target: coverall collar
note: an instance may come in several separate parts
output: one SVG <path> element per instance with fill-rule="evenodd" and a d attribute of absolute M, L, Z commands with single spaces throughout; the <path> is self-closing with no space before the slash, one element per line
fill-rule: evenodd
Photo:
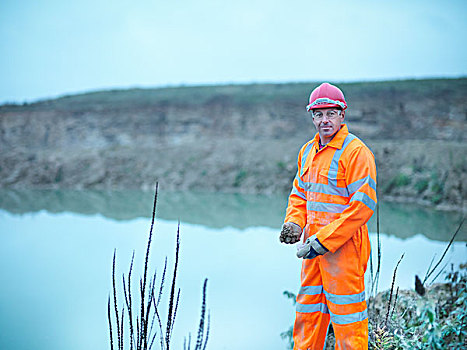
<path fill-rule="evenodd" d="M 327 144 L 327 146 L 339 149 L 341 149 L 343 145 L 344 141 L 349 133 L 347 126 L 345 123 L 343 123 L 340 130 L 336 133 L 332 140 Z M 316 145 L 318 145 L 320 140 L 319 133 L 316 133 L 314 140 L 316 143 Z"/>

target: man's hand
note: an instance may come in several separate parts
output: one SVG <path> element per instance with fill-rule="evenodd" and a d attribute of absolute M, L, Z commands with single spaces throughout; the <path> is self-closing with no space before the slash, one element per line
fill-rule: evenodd
<path fill-rule="evenodd" d="M 314 234 L 313 236 L 309 237 L 304 243 L 297 246 L 297 257 L 300 258 L 308 259 L 312 259 L 318 256 L 318 255 L 322 255 L 329 251 L 328 250 L 328 249 L 323 246 L 316 237 Z"/>
<path fill-rule="evenodd" d="M 302 231 L 301 227 L 298 225 L 294 223 L 288 222 L 283 225 L 279 238 L 281 243 L 292 244 L 299 242 Z"/>

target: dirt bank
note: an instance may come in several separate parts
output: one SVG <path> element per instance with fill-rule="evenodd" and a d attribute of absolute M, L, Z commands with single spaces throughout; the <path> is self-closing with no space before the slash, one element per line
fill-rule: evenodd
<path fill-rule="evenodd" d="M 157 179 L 164 188 L 251 193 L 287 193 L 296 170 L 296 155 L 299 149 L 314 133 L 311 122 L 304 111 L 307 96 L 314 83 L 304 84 L 271 84 L 109 91 L 78 95 L 26 105 L 0 105 L 0 188 L 150 188 Z M 366 142 L 374 152 L 378 163 L 379 195 L 394 200 L 411 201 L 431 206 L 461 210 L 466 208 L 467 145 L 464 130 L 467 113 L 467 79 L 436 80 L 341 84 L 350 104 L 347 117 L 350 130 Z M 447 108 L 435 108 L 439 99 L 445 100 Z"/>

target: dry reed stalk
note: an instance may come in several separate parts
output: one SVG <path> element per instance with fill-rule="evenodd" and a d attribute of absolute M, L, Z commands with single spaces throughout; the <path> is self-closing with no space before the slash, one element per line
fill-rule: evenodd
<path fill-rule="evenodd" d="M 121 346 L 120 323 L 117 302 L 116 288 L 115 277 L 115 267 L 116 253 L 116 249 L 114 249 L 113 261 L 112 268 L 112 280 L 113 292 L 114 306 L 116 321 L 116 325 L 118 340 L 118 349 L 122 348 L 121 347 Z"/>
<path fill-rule="evenodd" d="M 210 326 L 210 313 L 208 309 L 208 316 L 207 327 L 205 340 L 203 348 L 203 350 L 207 349 L 206 348 L 209 336 Z"/>
<path fill-rule="evenodd" d="M 180 221 L 178 222 L 177 235 L 176 247 L 175 262 L 173 276 L 171 290 L 169 299 L 168 316 L 167 320 L 166 337 L 166 350 L 170 350 L 170 342 L 173 319 L 174 301 L 176 282 L 177 272 L 179 259 L 180 241 L 179 233 L 180 231 Z"/>
<path fill-rule="evenodd" d="M 398 267 L 403 258 L 405 254 L 404 252 L 396 265 L 395 269 L 394 269 L 392 282 L 388 304 L 387 313 L 386 312 L 385 326 L 387 327 L 388 320 L 391 307 L 392 298 L 393 294 L 395 280 L 397 272 Z M 394 306 L 395 308 L 395 305 Z"/>
<path fill-rule="evenodd" d="M 396 308 L 399 292 L 399 287 L 398 285 L 396 292 L 394 304 L 392 309 L 390 317 L 392 318 L 394 312 Z"/>
<path fill-rule="evenodd" d="M 149 295 L 150 299 L 148 304 L 148 308 L 146 313 L 148 318 L 147 317 L 146 324 L 146 331 L 145 331 L 147 335 L 146 339 L 149 340 L 153 340 L 149 343 L 152 344 L 154 339 L 152 336 L 153 327 L 156 314 L 155 312 L 157 308 L 157 306 L 155 300 L 155 295 L 154 295 L 157 276 L 157 271 L 155 271 L 151 281 L 150 279 Z M 151 325 L 148 333 L 148 330 L 147 332 L 149 318 L 151 309 L 151 305 L 153 305 L 155 311 L 153 313 L 151 321 Z M 153 347 L 149 344 L 149 348 Z M 144 348 L 147 348 L 147 344 L 146 342 L 146 347 Z"/>
<path fill-rule="evenodd" d="M 378 202 L 376 207 L 377 211 L 377 267 L 375 275 L 375 279 L 372 284 L 372 293 L 373 295 L 373 291 L 376 295 L 378 288 L 379 280 L 381 265 L 381 257 L 382 253 L 381 249 L 380 228 L 380 219 L 379 206 L 379 202 Z M 373 288 L 375 288 L 374 292 Z"/>
<path fill-rule="evenodd" d="M 114 349 L 113 344 L 113 335 L 112 330 L 111 313 L 110 299 L 110 295 L 109 293 L 108 302 L 108 318 L 109 326 L 110 340 L 111 350 L 113 350 Z"/>
<path fill-rule="evenodd" d="M 377 225 L 376 229 L 377 237 L 377 262 L 376 271 L 373 275 L 373 264 L 372 259 L 373 253 L 373 249 L 370 250 L 370 273 L 371 285 L 370 296 L 376 298 L 378 288 L 379 278 L 381 267 L 381 255 L 382 255 L 380 235 L 380 221 L 379 202 L 377 202 L 376 209 L 376 213 Z M 367 307 L 372 310 L 373 315 L 376 315 L 376 304 L 375 302 Z M 370 305 L 370 298 L 368 302 Z"/>
<path fill-rule="evenodd" d="M 156 282 L 156 274 L 154 274 L 153 285 L 152 283 L 151 294 L 151 300 L 154 304 L 154 310 L 150 328 L 149 333 L 148 339 L 150 339 L 151 340 L 149 344 L 149 350 L 152 349 L 153 344 L 155 339 L 157 335 L 157 331 L 155 331 L 152 335 L 153 330 L 153 326 L 156 314 L 158 313 L 157 309 L 157 305 L 155 304 L 154 287 L 154 286 Z M 160 334 L 162 334 L 162 327 L 160 322 L 159 321 L 160 329 Z M 161 349 L 163 349 L 162 346 Z"/>
<path fill-rule="evenodd" d="M 205 350 L 208 342 L 210 326 L 210 314 L 208 309 L 207 323 L 207 327 L 205 322 L 206 316 L 206 303 L 207 285 L 208 279 L 206 278 L 203 285 L 203 293 L 201 310 L 200 321 L 198 329 L 198 333 L 196 342 L 194 350 Z M 190 350 L 191 344 L 191 333 L 189 333 L 188 338 L 188 343 L 185 336 L 184 341 L 183 350 Z M 204 334 L 206 330 L 206 334 Z"/>
<path fill-rule="evenodd" d="M 125 320 L 125 306 L 128 312 L 129 336 L 130 349 L 143 350 L 151 349 L 158 334 L 160 339 L 160 350 L 169 350 L 170 346 L 170 342 L 179 305 L 181 292 L 179 287 L 175 297 L 177 273 L 179 263 L 180 241 L 180 221 L 178 222 L 174 269 L 169 300 L 166 329 L 164 334 L 160 315 L 158 307 L 164 292 L 164 288 L 167 269 L 167 256 L 166 258 L 159 288 L 159 292 L 156 299 L 156 287 L 157 273 L 155 271 L 152 277 L 148 278 L 149 255 L 152 240 L 158 191 L 158 185 L 156 184 L 151 224 L 146 251 L 143 276 L 139 280 L 139 291 L 141 299 L 141 305 L 136 307 L 141 309 L 133 315 L 133 308 L 131 288 L 131 277 L 133 268 L 135 251 L 133 253 L 128 274 L 128 281 L 126 281 L 125 274 L 122 274 L 124 301 L 121 313 L 119 315 L 118 306 L 116 280 L 115 276 L 116 264 L 116 250 L 114 250 L 112 265 L 112 288 L 116 327 L 112 327 L 111 297 L 109 293 L 107 311 L 108 315 L 111 350 L 114 350 L 113 339 L 113 333 L 115 329 L 118 337 L 118 350 L 123 350 L 125 346 L 124 338 Z M 203 291 L 203 298 L 202 315 L 200 323 L 202 334 L 204 333 L 204 318 L 206 306 L 206 279 Z M 204 343 L 204 350 L 206 347 L 209 331 L 209 314 L 208 316 L 208 324 L 206 336 Z M 153 330 L 156 317 L 159 328 L 159 332 Z M 136 327 L 133 321 L 133 316 L 136 316 Z M 136 340 L 135 337 L 135 327 L 136 329 Z"/>
<path fill-rule="evenodd" d="M 154 293 L 154 289 L 156 281 L 156 273 L 155 271 L 151 284 L 152 282 L 152 286 L 150 289 L 151 298 L 151 302 L 155 304 L 154 300 L 155 300 Z M 155 319 L 155 312 L 154 312 L 152 317 L 151 324 L 149 331 L 149 335 L 148 338 L 151 339 L 152 332 Z M 158 307 L 155 305 L 154 305 L 154 307 Z"/>
<path fill-rule="evenodd" d="M 449 243 L 443 253 L 441 257 L 437 263 L 434 267 L 425 277 L 422 283 L 424 285 L 426 281 L 433 273 L 439 265 L 444 258 L 446 254 L 453 242 L 456 236 L 460 230 L 465 220 L 465 217 L 463 217 L 456 231 L 452 237 Z M 443 269 L 440 271 L 443 271 L 444 267 Z M 433 283 L 434 279 L 432 282 Z"/>
<path fill-rule="evenodd" d="M 160 316 L 158 310 L 157 305 L 155 308 L 155 313 L 157 317 L 158 322 L 160 331 L 159 333 L 160 335 L 160 342 L 161 350 L 165 349 L 164 348 L 164 344 L 163 339 L 164 341 L 163 335 L 162 324 Z"/>
<path fill-rule="evenodd" d="M 147 349 L 148 345 L 148 318 L 150 314 L 152 302 L 153 302 L 152 295 L 151 290 L 152 292 L 152 286 L 150 281 L 148 288 L 149 293 L 149 297 L 148 300 L 146 307 L 146 317 L 143 323 L 144 330 L 143 345 L 143 349 Z"/>
<path fill-rule="evenodd" d="M 130 267 L 128 275 L 128 299 L 129 303 L 128 307 L 129 317 L 129 321 L 131 337 L 130 342 L 130 350 L 134 349 L 133 348 L 133 344 L 135 343 L 134 334 L 133 320 L 132 311 L 132 304 L 131 283 L 131 277 L 134 260 L 134 256 L 135 252 L 133 249 L 131 264 L 130 262 Z"/>
<path fill-rule="evenodd" d="M 133 249 L 133 252 L 129 270 L 128 277 L 128 293 L 126 287 L 125 280 L 125 276 L 124 274 L 122 278 L 123 280 L 123 288 L 124 292 L 125 300 L 127 307 L 129 323 L 130 331 L 129 338 L 130 336 L 130 350 L 134 349 L 133 348 L 133 345 L 135 341 L 134 336 L 133 320 L 132 311 L 132 305 L 131 284 L 131 276 L 134 260 L 134 255 L 135 253 Z"/>
<path fill-rule="evenodd" d="M 427 276 L 430 271 L 436 256 L 436 253 L 435 253 L 432 258 L 426 272 L 425 276 Z"/>
<path fill-rule="evenodd" d="M 149 347 L 149 350 L 151 350 L 154 342 L 157 335 L 157 331 L 152 337 Z"/>
<path fill-rule="evenodd" d="M 203 294 L 201 311 L 200 322 L 198 330 L 198 334 L 197 341 L 195 348 L 195 350 L 201 350 L 203 346 L 204 331 L 205 325 L 206 302 L 206 295 L 207 283 L 208 279 L 206 278 L 203 285 Z M 209 333 L 209 328 L 207 330 Z M 206 343 L 207 341 L 207 336 L 206 338 Z"/>
<path fill-rule="evenodd" d="M 144 336 L 144 306 L 143 287 L 143 281 L 140 277 L 140 293 L 141 303 L 140 308 L 139 327 L 139 333 L 137 349 L 142 349 L 142 340 Z"/>
<path fill-rule="evenodd" d="M 175 307 L 173 316 L 173 320 L 171 326 L 171 333 L 173 332 L 173 328 L 175 321 L 177 313 L 179 302 L 180 297 L 180 293 L 181 291 L 179 287 L 178 292 Z"/>
<path fill-rule="evenodd" d="M 124 307 L 122 307 L 121 316 L 122 314 L 121 323 L 121 331 L 120 329 L 121 336 L 121 340 L 120 349 L 123 350 L 124 346 Z"/>
<path fill-rule="evenodd" d="M 439 276 L 440 274 L 441 276 L 441 272 L 442 274 L 447 266 L 448 266 L 449 262 L 449 260 L 440 270 L 433 279 L 432 279 L 430 284 L 432 284 Z"/>
<path fill-rule="evenodd" d="M 374 275 L 373 266 L 373 249 L 370 248 L 370 257 L 369 261 L 370 267 L 370 279 L 371 283 L 372 283 Z M 370 296 L 372 296 L 372 292 L 370 290 Z"/>
<path fill-rule="evenodd" d="M 161 283 L 159 291 L 158 299 L 156 305 L 158 306 L 160 302 L 163 292 L 164 285 L 166 273 L 167 267 L 167 258 L 166 256 L 165 261 L 164 268 L 161 280 Z"/>
<path fill-rule="evenodd" d="M 191 333 L 189 333 L 188 338 L 188 342 L 187 344 L 186 337 L 184 339 L 184 348 L 182 349 L 186 350 L 190 350 L 191 344 Z"/>
<path fill-rule="evenodd" d="M 147 339 L 145 332 L 146 327 L 145 326 L 145 322 L 147 325 L 147 321 L 144 313 L 145 297 L 145 291 L 147 278 L 148 264 L 150 250 L 155 219 L 155 215 L 157 203 L 158 189 L 158 183 L 156 183 L 155 195 L 154 198 L 152 214 L 150 230 L 148 240 L 146 254 L 145 259 L 143 279 L 142 285 L 140 286 L 141 290 L 141 316 L 140 321 L 141 323 L 140 328 L 140 332 L 139 349 L 140 349 L 143 343 L 143 339 Z"/>
<path fill-rule="evenodd" d="M 140 325 L 139 316 L 136 317 L 137 321 L 136 323 L 137 333 L 137 341 L 138 341 L 137 345 L 137 349 L 139 350 L 140 348 L 139 342 L 140 340 L 140 327 L 139 329 Z"/>

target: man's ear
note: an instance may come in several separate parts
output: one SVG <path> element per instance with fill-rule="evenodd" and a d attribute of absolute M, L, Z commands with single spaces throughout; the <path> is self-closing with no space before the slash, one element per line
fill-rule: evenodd
<path fill-rule="evenodd" d="M 345 111 L 343 111 L 341 112 L 342 120 L 343 122 L 345 119 Z"/>

